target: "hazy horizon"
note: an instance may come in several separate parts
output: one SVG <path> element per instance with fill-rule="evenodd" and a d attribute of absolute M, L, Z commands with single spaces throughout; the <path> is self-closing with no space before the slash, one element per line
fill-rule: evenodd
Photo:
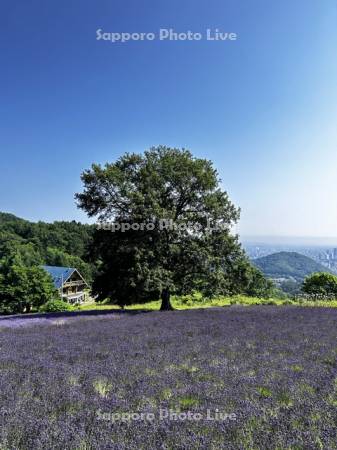
<path fill-rule="evenodd" d="M 303 236 L 281 235 L 248 235 L 240 234 L 236 226 L 233 230 L 234 235 L 239 233 L 240 241 L 245 244 L 252 244 L 259 245 L 259 244 L 280 246 L 285 245 L 292 246 L 300 246 L 304 245 L 321 246 L 337 245 L 337 236 Z M 25 217 L 19 215 L 12 211 L 0 211 L 0 213 L 5 213 L 12 214 L 19 218 L 33 222 L 39 222 L 37 221 L 47 222 L 45 219 L 41 218 L 40 219 Z M 64 220 L 69 221 L 75 220 L 84 224 L 94 224 L 97 222 L 93 219 L 89 219 L 85 217 L 84 220 L 80 220 L 73 218 L 64 219 L 60 218 L 50 221 L 51 222 Z"/>
<path fill-rule="evenodd" d="M 240 241 L 245 244 L 256 245 L 268 245 L 297 247 L 306 246 L 326 246 L 337 245 L 337 236 L 331 236 L 327 237 L 323 236 L 318 237 L 310 236 L 260 236 L 258 235 L 254 236 L 250 236 L 240 235 Z"/>

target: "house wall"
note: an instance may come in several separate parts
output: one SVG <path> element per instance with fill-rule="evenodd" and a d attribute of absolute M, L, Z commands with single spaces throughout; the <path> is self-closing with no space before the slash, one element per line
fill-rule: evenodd
<path fill-rule="evenodd" d="M 85 289 L 87 289 L 87 285 L 86 284 L 77 272 L 74 272 L 68 280 L 64 283 L 62 291 L 62 296 L 68 297 L 78 293 L 79 294 L 83 294 L 83 301 L 85 301 L 87 296 Z M 67 301 L 70 301 L 69 297 Z"/>

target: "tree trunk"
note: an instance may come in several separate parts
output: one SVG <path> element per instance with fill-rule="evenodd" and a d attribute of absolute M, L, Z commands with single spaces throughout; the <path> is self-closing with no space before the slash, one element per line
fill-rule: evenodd
<path fill-rule="evenodd" d="M 172 311 L 173 309 L 173 308 L 170 301 L 170 291 L 167 287 L 162 290 L 161 297 L 162 302 L 160 310 L 163 311 Z"/>

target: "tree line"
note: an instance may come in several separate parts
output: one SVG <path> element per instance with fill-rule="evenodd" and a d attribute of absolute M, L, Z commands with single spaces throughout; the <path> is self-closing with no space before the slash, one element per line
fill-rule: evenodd
<path fill-rule="evenodd" d="M 41 222 L 33 223 L 10 214 L 0 212 L 0 313 L 16 313 L 29 312 L 32 308 L 38 309 L 44 304 L 58 297 L 50 276 L 43 270 L 42 265 L 50 265 L 72 267 L 76 267 L 90 283 L 94 275 L 94 264 L 89 262 L 88 253 L 93 232 L 93 226 L 85 225 L 75 222 L 55 222 L 51 224 Z"/>

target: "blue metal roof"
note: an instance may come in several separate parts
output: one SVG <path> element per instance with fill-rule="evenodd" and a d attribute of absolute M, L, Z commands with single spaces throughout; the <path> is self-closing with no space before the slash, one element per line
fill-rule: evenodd
<path fill-rule="evenodd" d="M 54 284 L 57 289 L 61 288 L 63 283 L 69 278 L 76 269 L 74 268 L 65 267 L 51 266 L 42 266 L 51 276 L 53 280 Z"/>

